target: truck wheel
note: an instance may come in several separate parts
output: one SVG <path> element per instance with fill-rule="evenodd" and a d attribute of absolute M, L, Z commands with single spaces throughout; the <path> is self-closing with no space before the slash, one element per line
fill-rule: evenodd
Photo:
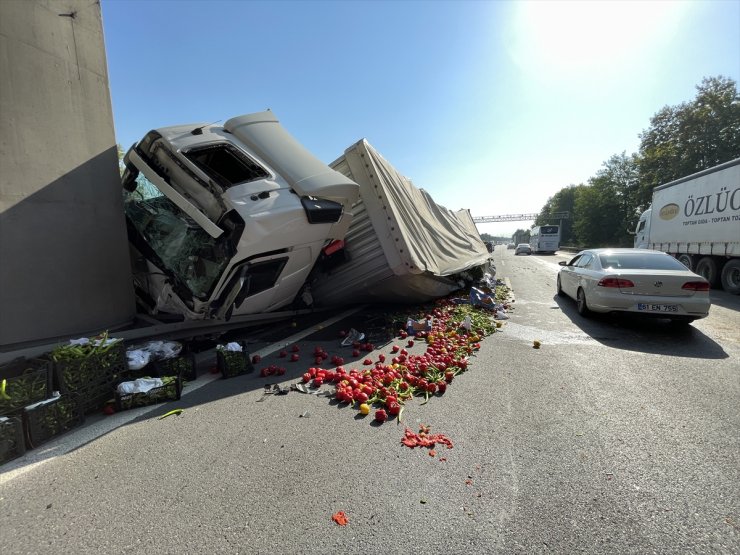
<path fill-rule="evenodd" d="M 695 273 L 699 274 L 709 282 L 711 287 L 716 287 L 718 280 L 718 270 L 716 261 L 710 257 L 702 257 L 696 265 Z"/>
<path fill-rule="evenodd" d="M 721 281 L 723 289 L 727 292 L 733 294 L 740 294 L 740 259 L 734 259 L 728 261 L 724 266 L 721 273 Z"/>
<path fill-rule="evenodd" d="M 679 254 L 681 255 L 677 256 L 677 260 L 683 264 L 691 271 L 695 271 L 694 268 L 694 261 L 692 255 L 688 254 Z"/>
<path fill-rule="evenodd" d="M 577 308 L 578 312 L 582 317 L 587 318 L 591 315 L 591 311 L 588 309 L 587 304 L 585 293 L 582 288 L 579 288 L 577 292 Z"/>

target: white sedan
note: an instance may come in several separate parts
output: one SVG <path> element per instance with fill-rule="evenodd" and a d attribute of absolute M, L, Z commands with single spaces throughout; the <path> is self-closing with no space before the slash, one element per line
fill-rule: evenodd
<path fill-rule="evenodd" d="M 532 250 L 529 244 L 523 243 L 522 243 L 518 245 L 517 246 L 515 250 L 515 255 L 519 255 L 520 253 L 530 255 L 532 254 Z"/>
<path fill-rule="evenodd" d="M 557 277 L 557 294 L 562 297 L 566 295 L 576 300 L 579 314 L 586 317 L 591 313 L 627 312 L 653 317 L 668 318 L 674 323 L 687 324 L 697 319 L 707 317 L 711 303 L 709 296 L 710 282 L 691 271 L 671 256 L 663 252 L 641 249 L 594 249 L 581 251 L 572 260 L 560 262 L 561 268 Z"/>

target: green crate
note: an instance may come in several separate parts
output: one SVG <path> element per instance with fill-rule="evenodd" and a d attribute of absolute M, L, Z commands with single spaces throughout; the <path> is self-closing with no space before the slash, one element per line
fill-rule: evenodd
<path fill-rule="evenodd" d="M 247 351 L 245 342 L 239 342 L 242 347 L 242 351 L 228 351 L 224 349 L 217 349 L 217 370 L 221 373 L 223 378 L 229 378 L 253 372 L 254 367 L 250 359 L 249 351 Z"/>
<path fill-rule="evenodd" d="M 179 375 L 185 381 L 194 381 L 197 377 L 196 356 L 192 353 L 186 353 L 174 358 L 155 361 L 154 364 L 157 376 L 168 376 Z"/>
<path fill-rule="evenodd" d="M 116 410 L 118 411 L 156 404 L 168 401 L 180 399 L 182 390 L 182 380 L 179 375 L 175 376 L 164 377 L 162 381 L 167 380 L 162 386 L 156 387 L 144 393 L 132 393 L 124 394 L 117 392 L 115 393 L 116 405 Z"/>
<path fill-rule="evenodd" d="M 10 461 L 23 455 L 26 450 L 23 435 L 23 425 L 21 420 L 16 417 L 0 417 L 0 465 Z"/>
<path fill-rule="evenodd" d="M 19 411 L 25 406 L 45 399 L 51 396 L 51 370 L 49 362 L 45 360 L 20 358 L 0 366 L 0 416 Z M 1 388 L 4 380 L 4 390 Z"/>
<path fill-rule="evenodd" d="M 106 352 L 93 354 L 82 357 L 54 361 L 54 374 L 57 387 L 62 394 L 73 394 L 79 397 L 85 412 L 100 408 L 104 403 L 114 397 L 115 386 L 128 369 L 124 346 L 121 340 L 109 347 Z"/>
<path fill-rule="evenodd" d="M 71 395 L 65 395 L 46 400 L 24 408 L 23 415 L 25 427 L 26 448 L 33 449 L 57 436 L 77 427 L 84 423 L 85 417 L 82 404 L 77 396 Z"/>

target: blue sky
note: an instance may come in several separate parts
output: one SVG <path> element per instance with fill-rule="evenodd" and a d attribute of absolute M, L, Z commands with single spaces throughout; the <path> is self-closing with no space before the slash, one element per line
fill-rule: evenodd
<path fill-rule="evenodd" d="M 449 209 L 469 208 L 474 216 L 538 212 L 550 196 L 565 186 L 587 182 L 613 154 L 637 152 L 640 133 L 661 107 L 692 100 L 703 77 L 721 75 L 740 81 L 740 0 L 576 2 L 436 1 L 270 1 L 102 0 L 102 10 L 117 142 L 127 148 L 154 127 L 215 121 L 270 108 L 286 128 L 321 160 L 330 163 L 358 139 L 365 138 L 395 167 Z M 509 234 L 532 223 L 479 224 L 480 233 Z"/>

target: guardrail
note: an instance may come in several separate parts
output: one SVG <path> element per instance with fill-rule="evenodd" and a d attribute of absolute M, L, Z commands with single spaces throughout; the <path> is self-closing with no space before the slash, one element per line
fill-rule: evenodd
<path fill-rule="evenodd" d="M 564 252 L 575 253 L 580 252 L 580 251 L 585 249 L 585 247 L 565 246 L 560 246 L 559 250 Z"/>

